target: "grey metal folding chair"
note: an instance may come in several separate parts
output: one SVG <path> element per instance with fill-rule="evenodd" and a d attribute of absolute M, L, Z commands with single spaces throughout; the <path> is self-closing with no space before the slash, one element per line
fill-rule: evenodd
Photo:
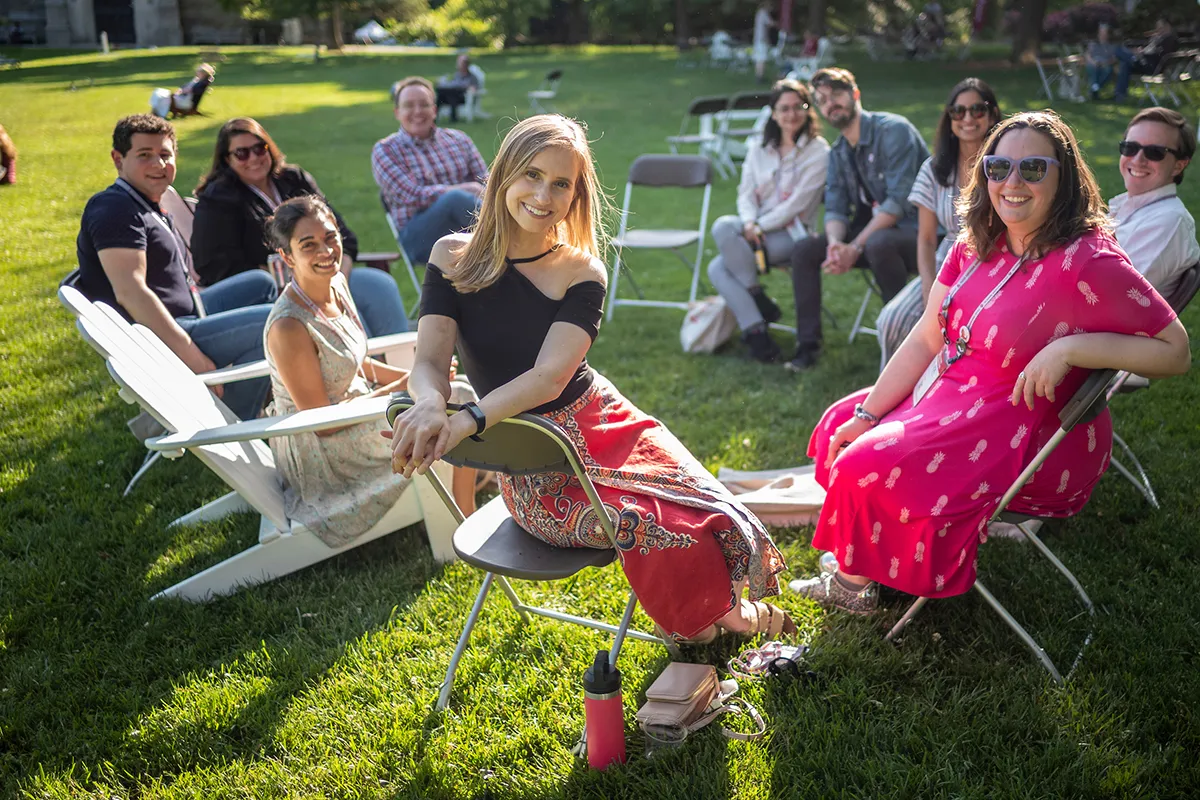
<path fill-rule="evenodd" d="M 862 274 L 867 287 L 854 322 L 849 333 L 848 342 L 852 344 L 860 333 L 879 337 L 878 329 L 862 324 L 868 306 L 873 295 L 883 296 L 870 269 L 857 270 Z"/>
<path fill-rule="evenodd" d="M 699 155 L 706 156 L 714 160 L 714 165 L 723 179 L 731 176 L 727 165 L 722 158 L 722 141 L 715 128 L 715 116 L 727 108 L 729 101 L 728 96 L 712 96 L 693 99 L 683 117 L 678 135 L 666 137 L 671 153 L 677 155 L 681 146 L 698 146 Z M 693 118 L 696 120 L 697 129 L 695 133 L 690 132 Z"/>
<path fill-rule="evenodd" d="M 1160 507 L 1148 475 L 1138 459 L 1124 439 L 1117 434 L 1114 425 L 1113 437 L 1114 445 L 1119 447 L 1129 462 L 1129 467 L 1114 455 L 1111 460 L 1112 466 L 1136 488 L 1155 509 Z M 1176 313 L 1181 315 L 1200 289 L 1200 262 L 1187 268 L 1170 296 L 1166 299 Z M 1121 371 L 1106 395 L 1109 401 L 1117 394 L 1126 394 L 1149 388 L 1149 381 L 1136 381 L 1132 373 Z"/>
<path fill-rule="evenodd" d="M 588 567 L 604 567 L 616 560 L 616 530 L 568 436 L 556 423 L 540 415 L 524 413 L 495 424 L 477 440 L 468 437 L 442 459 L 454 465 L 518 475 L 554 472 L 574 477 L 581 485 L 603 530 L 613 545 L 612 549 L 554 547 L 527 533 L 508 513 L 501 496 L 497 497 L 466 518 L 438 477 L 431 470 L 426 475 L 460 526 L 453 535 L 453 547 L 459 558 L 487 573 L 462 631 L 439 693 L 436 709 L 443 710 L 449 702 L 455 674 L 492 583 L 497 582 L 524 623 L 529 621 L 530 614 L 604 631 L 615 635 L 608 659 L 615 665 L 625 637 L 664 644 L 673 655 L 679 652 L 674 642 L 629 628 L 638 597 L 631 589 L 620 624 L 616 625 L 523 603 L 507 578 L 537 581 L 562 580 Z M 395 397 L 386 411 L 389 425 L 415 403 L 409 395 L 402 394 Z M 446 413 L 454 413 L 460 407 L 450 403 Z"/>
<path fill-rule="evenodd" d="M 1026 523 L 1036 519 L 1048 519 L 1030 515 L 1006 511 L 1007 506 L 1063 439 L 1076 425 L 1089 422 L 1101 413 L 1107 405 L 1109 389 L 1119 376 L 1116 370 L 1094 370 L 1059 414 L 1060 427 L 1007 490 L 988 522 L 1001 521 L 1014 524 L 1035 547 L 1072 585 L 1089 615 L 1095 617 L 1094 605 L 1076 577 L 1035 534 Z M 1041 646 L 982 583 L 977 577 L 973 587 L 1033 653 L 1058 684 L 1064 683 L 1064 677 Z M 913 618 L 928 601 L 928 597 L 918 597 L 884 638 L 889 641 L 901 633 Z M 1066 675 L 1068 679 L 1081 659 L 1084 651 L 1091 641 L 1094 631 L 1090 628 Z"/>
<path fill-rule="evenodd" d="M 396 225 L 382 191 L 379 198 L 384 211 L 388 226 L 392 233 L 399 253 L 404 263 L 416 295 L 416 301 L 409 315 L 410 319 L 416 319 L 419 310 L 422 286 L 415 271 L 413 262 L 406 250 L 400 238 L 400 232 Z"/>
<path fill-rule="evenodd" d="M 697 297 L 711 195 L 713 166 L 708 158 L 695 155 L 643 155 L 635 159 L 629 170 L 618 233 L 611 241 L 614 251 L 608 298 L 607 320 L 611 320 L 615 306 L 622 305 L 687 309 Z M 673 187 L 690 189 L 703 188 L 703 199 L 698 227 L 694 229 L 663 229 L 631 228 L 629 222 L 631 197 L 634 185 L 651 188 Z M 664 301 L 646 300 L 634 281 L 624 260 L 625 249 L 640 250 L 668 250 L 674 253 L 692 273 L 688 301 Z M 626 273 L 639 297 L 635 299 L 622 299 L 617 296 L 621 271 Z M 680 250 L 694 244 L 696 248 L 694 261 L 688 259 Z"/>

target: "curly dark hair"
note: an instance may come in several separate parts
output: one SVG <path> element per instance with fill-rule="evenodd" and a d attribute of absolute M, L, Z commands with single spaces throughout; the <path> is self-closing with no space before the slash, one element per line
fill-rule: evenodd
<path fill-rule="evenodd" d="M 984 144 L 972 172 L 971 182 L 957 200 L 957 211 L 962 221 L 961 239 L 981 258 L 987 258 L 1007 227 L 991 205 L 987 178 L 984 172 L 984 157 L 995 153 L 1001 139 L 1013 130 L 1030 129 L 1043 135 L 1053 143 L 1056 158 L 1060 163 L 1058 185 L 1050 214 L 1026 247 L 1026 252 L 1042 255 L 1077 238 L 1090 230 L 1110 228 L 1106 206 L 1095 178 L 1086 162 L 1070 127 L 1052 110 L 1019 113 L 1003 121 L 994 128 Z"/>
<path fill-rule="evenodd" d="M 166 120 L 152 114 L 138 114 L 124 117 L 117 122 L 112 135 L 112 147 L 124 157 L 132 147 L 132 137 L 137 134 L 167 135 L 173 144 L 177 144 L 176 132 L 172 124 Z"/>
<path fill-rule="evenodd" d="M 801 127 L 796 133 L 793 142 L 806 133 L 811 138 L 817 136 L 820 132 L 820 124 L 808 88 L 801 82 L 790 79 L 784 79 L 776 82 L 772 87 L 769 105 L 773 110 L 785 93 L 796 93 L 803 104 L 805 121 Z M 763 133 L 763 146 L 772 145 L 778 147 L 781 141 L 782 130 L 773 117 L 767 120 Z"/>

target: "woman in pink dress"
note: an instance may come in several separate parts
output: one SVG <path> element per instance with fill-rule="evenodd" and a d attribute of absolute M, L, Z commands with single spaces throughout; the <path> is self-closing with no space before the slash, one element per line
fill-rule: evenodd
<path fill-rule="evenodd" d="M 877 582 L 914 595 L 941 597 L 967 592 L 976 578 L 976 548 L 987 537 L 987 521 L 1007 489 L 1059 425 L 1058 414 L 1092 368 L 1130 369 L 1159 378 L 1184 373 L 1191 362 L 1187 334 L 1167 304 L 1132 266 L 1108 230 L 1101 194 L 1068 126 L 1052 112 L 1026 112 L 1005 120 L 989 135 L 958 204 L 963 230 L 939 273 L 923 316 L 874 385 L 833 404 L 813 432 L 808 451 L 828 492 L 812 545 L 832 552 L 839 567 L 812 579 L 793 581 L 792 588 L 825 605 L 856 613 L 870 613 L 877 605 Z M 1068 516 L 1080 511 L 1109 462 L 1112 428 L 1107 411 L 1091 423 L 1075 428 L 1009 506 L 1011 510 L 1043 516 Z"/>

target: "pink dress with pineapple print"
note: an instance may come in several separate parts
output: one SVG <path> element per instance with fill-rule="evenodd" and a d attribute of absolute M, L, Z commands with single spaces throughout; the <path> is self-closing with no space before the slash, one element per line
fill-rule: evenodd
<path fill-rule="evenodd" d="M 1069 334 L 1104 332 L 1156 336 L 1176 315 L 1132 265 L 1108 232 L 1092 231 L 1041 259 L 1026 262 L 979 314 L 972 328 L 971 349 L 937 379 L 917 405 L 908 397 L 845 450 L 829 469 L 824 468 L 830 436 L 867 394 L 865 389 L 831 405 L 813 433 L 807 453 L 816 460 L 817 480 L 828 490 L 812 546 L 833 552 L 846 571 L 912 594 L 939 597 L 967 592 L 975 580 L 977 546 L 986 539 L 986 522 L 1007 489 L 1059 426 L 1058 413 L 1085 379 L 1087 371 L 1072 369 L 1057 389 L 1055 402 L 1036 397 L 1033 410 L 1010 402 L 1018 372 L 1047 344 Z M 1111 423 L 1107 410 L 1093 421 L 1073 429 L 1010 505 L 1010 510 L 1042 516 L 1066 517 L 1081 510 L 1110 461 Z M 1017 260 L 1001 243 L 957 291 L 947 312 L 950 342 L 989 294 L 1003 280 Z M 960 242 L 951 249 L 937 279 L 948 288 L 975 262 L 975 256 Z"/>

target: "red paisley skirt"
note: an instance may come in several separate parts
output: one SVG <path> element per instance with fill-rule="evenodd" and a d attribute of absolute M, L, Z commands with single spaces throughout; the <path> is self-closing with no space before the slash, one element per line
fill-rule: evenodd
<path fill-rule="evenodd" d="M 744 585 L 752 601 L 779 593 L 778 574 L 785 569 L 785 561 L 760 521 L 717 481 L 660 422 L 637 409 L 598 373 L 591 388 L 569 406 L 545 415 L 561 426 L 573 443 L 608 515 L 616 521 L 619 558 L 626 576 L 647 614 L 668 633 L 680 637 L 693 637 L 733 609 Z M 515 520 L 533 535 L 555 546 L 606 548 L 611 546 L 578 480 L 558 473 L 522 476 L 499 476 L 503 500 Z"/>

